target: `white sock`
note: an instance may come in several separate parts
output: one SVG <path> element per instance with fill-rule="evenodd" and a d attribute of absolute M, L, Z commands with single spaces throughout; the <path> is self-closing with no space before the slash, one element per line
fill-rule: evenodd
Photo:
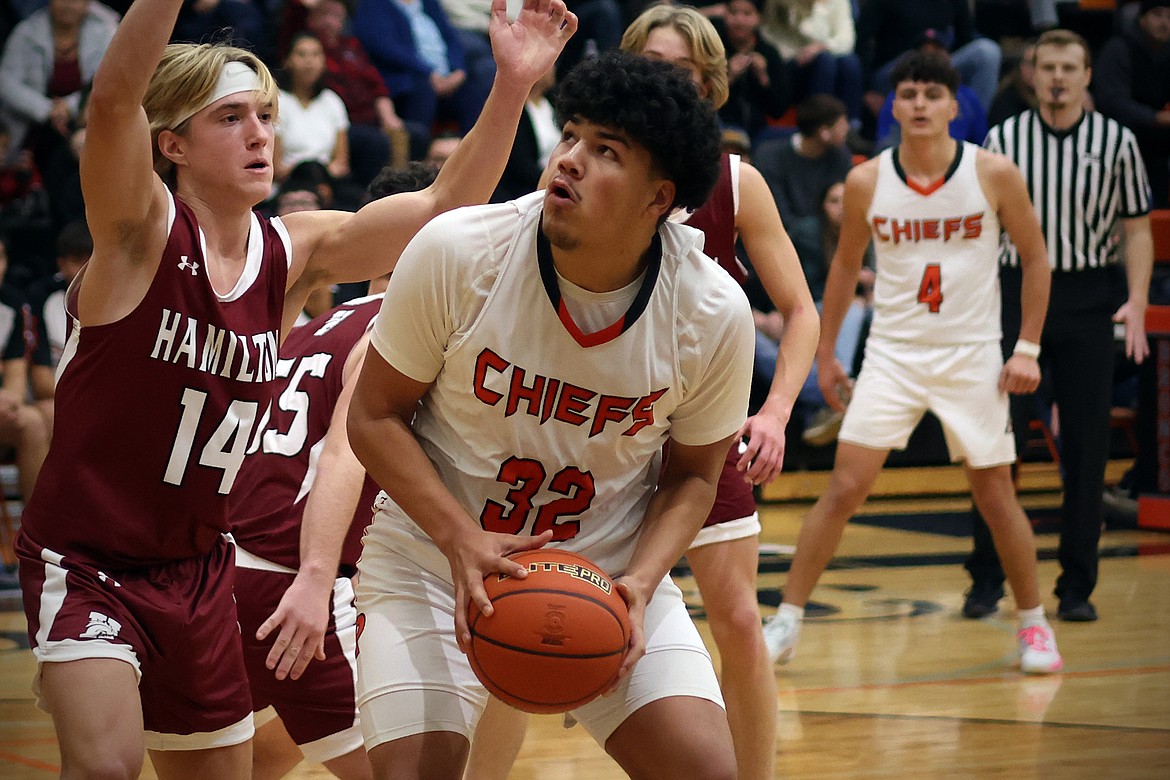
<path fill-rule="evenodd" d="M 777 614 L 780 616 L 786 616 L 795 619 L 797 623 L 802 622 L 805 610 L 804 607 L 801 607 L 786 603 L 781 603 Z"/>
<path fill-rule="evenodd" d="M 1017 609 L 1017 614 L 1019 625 L 1021 629 L 1038 626 L 1045 627 L 1049 625 L 1046 618 L 1043 604 L 1030 609 Z"/>

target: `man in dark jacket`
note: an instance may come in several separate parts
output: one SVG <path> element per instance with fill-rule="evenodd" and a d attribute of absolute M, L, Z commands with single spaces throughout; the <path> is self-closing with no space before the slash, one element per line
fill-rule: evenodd
<path fill-rule="evenodd" d="M 1164 208 L 1170 205 L 1170 0 L 1142 0 L 1136 24 L 1130 29 L 1108 41 L 1097 58 L 1094 95 L 1098 110 L 1122 123 L 1134 132 L 1150 178 L 1154 208 Z"/>

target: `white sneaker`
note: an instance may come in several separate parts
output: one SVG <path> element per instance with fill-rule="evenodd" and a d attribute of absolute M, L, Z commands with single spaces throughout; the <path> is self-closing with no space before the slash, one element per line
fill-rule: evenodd
<path fill-rule="evenodd" d="M 794 657 L 801 629 L 801 618 L 777 612 L 766 621 L 763 627 L 764 640 L 772 663 L 786 663 Z"/>
<path fill-rule="evenodd" d="M 1063 664 L 1063 660 L 1057 648 L 1055 637 L 1049 625 L 1025 627 L 1018 632 L 1018 640 L 1020 652 L 1020 669 L 1027 674 L 1047 674 L 1061 671 Z"/>

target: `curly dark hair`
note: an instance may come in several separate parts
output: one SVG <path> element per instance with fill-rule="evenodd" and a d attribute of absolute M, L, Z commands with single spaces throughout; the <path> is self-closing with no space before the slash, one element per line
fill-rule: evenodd
<path fill-rule="evenodd" d="M 393 194 L 418 191 L 424 189 L 433 183 L 438 173 L 438 169 L 435 165 L 422 161 L 412 161 L 400 168 L 395 168 L 389 165 L 383 168 L 367 187 L 365 203 L 371 202 Z"/>
<path fill-rule="evenodd" d="M 559 121 L 583 120 L 621 132 L 648 150 L 656 171 L 676 185 L 675 206 L 693 209 L 702 205 L 709 196 L 718 178 L 721 133 L 714 111 L 683 70 L 671 64 L 616 49 L 580 62 L 566 77 L 559 87 L 556 107 Z"/>
<path fill-rule="evenodd" d="M 906 81 L 941 84 L 947 87 L 953 96 L 957 93 L 959 82 L 959 75 L 947 55 L 933 52 L 912 51 L 905 54 L 897 61 L 890 74 L 890 82 L 896 90 L 898 84 Z"/>

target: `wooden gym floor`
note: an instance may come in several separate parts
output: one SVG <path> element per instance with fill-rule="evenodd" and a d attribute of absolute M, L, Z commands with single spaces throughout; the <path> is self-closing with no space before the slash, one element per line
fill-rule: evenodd
<path fill-rule="evenodd" d="M 777 778 L 1170 778 L 1170 534 L 1136 530 L 1108 530 L 1103 534 L 1099 587 L 1094 597 L 1102 618 L 1094 624 L 1054 623 L 1067 668 L 1061 675 L 1028 679 L 1013 668 L 1015 623 L 1010 597 L 1002 602 L 1000 613 L 982 621 L 965 621 L 958 614 L 968 582 L 960 563 L 968 546 L 962 478 L 955 469 L 889 469 L 878 489 L 888 497 L 872 499 L 847 531 L 835 563 L 818 586 L 795 661 L 778 669 Z M 34 708 L 28 686 L 35 666 L 24 639 L 24 620 L 15 599 L 0 599 L 0 779 L 49 778 L 58 772 L 58 756 L 49 718 Z M 625 775 L 579 728 L 564 730 L 559 717 L 536 716 L 512 779 L 607 780 Z M 759 583 L 762 615 L 773 612 L 803 514 L 823 482 L 823 473 L 787 474 L 767 491 L 761 513 L 764 525 Z M 1021 481 L 1022 501 L 1038 519 L 1041 589 L 1050 612 L 1057 606 L 1050 594 L 1058 569 L 1054 559 L 1057 537 L 1043 521 L 1044 511 L 1059 504 L 1058 479 L 1049 464 L 1028 465 Z M 682 566 L 678 578 L 703 632 L 701 599 Z M 328 778 L 323 768 L 301 765 L 291 778 Z M 1113 461 L 1109 475 L 1115 480 L 1127 464 Z M 155 777 L 148 763 L 143 777 Z"/>

